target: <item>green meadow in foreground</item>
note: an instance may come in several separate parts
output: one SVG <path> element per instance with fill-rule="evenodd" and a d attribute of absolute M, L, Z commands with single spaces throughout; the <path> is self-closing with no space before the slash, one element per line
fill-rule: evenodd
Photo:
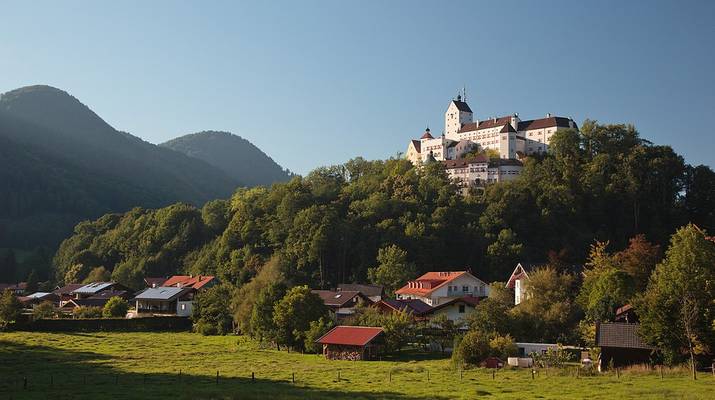
<path fill-rule="evenodd" d="M 493 379 L 491 370 L 479 369 L 455 371 L 447 358 L 432 358 L 420 353 L 410 354 L 412 361 L 389 360 L 370 362 L 328 361 L 319 356 L 262 349 L 253 341 L 237 336 L 209 337 L 188 333 L 15 333 L 0 333 L 0 399 L 91 399 L 104 398 L 127 399 L 341 399 L 471 399 L 487 397 L 520 399 L 529 398 L 598 399 L 635 398 L 700 399 L 711 398 L 715 380 L 711 374 L 700 374 L 698 381 L 692 381 L 685 372 L 666 371 L 663 378 L 656 372 L 624 372 L 619 375 L 573 376 L 573 369 L 541 371 L 533 378 L 530 370 L 500 370 Z"/>

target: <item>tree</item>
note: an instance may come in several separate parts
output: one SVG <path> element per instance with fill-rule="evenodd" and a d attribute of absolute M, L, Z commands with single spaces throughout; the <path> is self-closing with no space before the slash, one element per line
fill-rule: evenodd
<path fill-rule="evenodd" d="M 0 282 L 7 283 L 16 283 L 16 273 L 17 263 L 15 253 L 12 249 L 7 249 L 4 253 L 0 260 Z"/>
<path fill-rule="evenodd" d="M 516 319 L 517 329 L 530 340 L 545 342 L 565 342 L 574 339 L 579 310 L 574 300 L 574 289 L 575 277 L 567 272 L 561 273 L 551 267 L 547 266 L 535 270 L 529 274 L 529 280 L 526 286 L 526 299 L 512 309 L 512 316 Z"/>
<path fill-rule="evenodd" d="M 305 333 L 309 330 L 311 321 L 317 321 L 323 317 L 327 317 L 328 311 L 322 299 L 316 294 L 312 293 L 310 289 L 306 286 L 297 286 L 290 289 L 282 299 L 275 305 L 273 318 L 276 328 L 276 342 L 280 345 L 284 345 L 290 348 L 305 348 Z"/>
<path fill-rule="evenodd" d="M 477 365 L 490 355 L 490 348 L 488 335 L 480 331 L 469 331 L 459 340 L 452 353 L 452 361 L 457 367 L 462 368 L 465 366 L 473 365 Z"/>
<path fill-rule="evenodd" d="M 26 283 L 25 293 L 30 294 L 37 292 L 38 288 L 38 280 L 36 270 L 32 269 L 29 274 L 27 278 Z"/>
<path fill-rule="evenodd" d="M 415 269 L 414 264 L 407 262 L 407 252 L 395 245 L 391 245 L 379 249 L 377 257 L 378 266 L 368 270 L 368 274 L 370 281 L 374 284 L 383 285 L 387 293 L 392 293 L 400 287 L 407 281 L 415 277 Z"/>
<path fill-rule="evenodd" d="M 54 317 L 56 313 L 55 307 L 53 303 L 48 301 L 44 301 L 33 308 L 33 319 L 37 320 L 41 319 L 45 319 Z"/>
<path fill-rule="evenodd" d="M 614 262 L 618 268 L 626 272 L 633 278 L 635 286 L 635 290 L 640 292 L 646 288 L 650 276 L 655 267 L 662 260 L 662 254 L 660 246 L 649 242 L 645 237 L 645 235 L 639 234 L 630 239 L 628 247 L 624 250 L 613 255 Z"/>
<path fill-rule="evenodd" d="M 82 283 L 102 282 L 106 282 L 111 280 L 111 272 L 107 271 L 105 267 L 101 266 L 92 269 Z"/>
<path fill-rule="evenodd" d="M 4 291 L 0 297 L 0 328 L 6 328 L 10 324 L 16 321 L 20 314 L 22 310 L 22 305 L 19 300 L 15 297 L 11 291 Z"/>
<path fill-rule="evenodd" d="M 438 343 L 442 352 L 448 347 L 452 345 L 460 330 L 462 324 L 456 323 L 452 320 L 448 319 L 446 314 L 440 314 L 430 320 L 429 323 L 436 328 L 432 339 Z"/>
<path fill-rule="evenodd" d="M 328 318 L 321 318 L 317 321 L 311 321 L 308 331 L 305 334 L 305 351 L 312 353 L 319 353 L 322 349 L 320 344 L 316 343 L 317 340 L 328 332 L 334 325 L 332 321 Z"/>
<path fill-rule="evenodd" d="M 634 304 L 641 323 L 639 332 L 646 342 L 661 349 L 669 362 L 676 362 L 682 359 L 684 354 L 688 354 L 693 368 L 695 368 L 695 356 L 715 349 L 715 333 L 712 328 L 715 317 L 715 304 L 712 300 L 715 296 L 715 262 L 715 244 L 707 240 L 704 233 L 693 225 L 689 224 L 677 230 L 671 238 L 670 246 L 663 261 L 657 265 L 645 292 Z"/>
<path fill-rule="evenodd" d="M 285 284 L 279 283 L 274 283 L 261 290 L 256 300 L 252 310 L 250 321 L 250 327 L 249 331 L 254 337 L 258 337 L 260 341 L 267 339 L 273 340 L 276 336 L 276 327 L 273 318 L 275 305 L 282 299 L 286 292 Z"/>
<path fill-rule="evenodd" d="M 614 269 L 610 269 L 603 271 L 594 271 L 593 275 L 589 276 L 583 286 L 579 298 L 579 302 L 584 310 L 587 318 L 591 321 L 611 321 L 615 316 L 615 310 L 619 307 L 628 303 L 635 292 L 635 287 L 633 278 L 625 272 Z"/>
<path fill-rule="evenodd" d="M 122 298 L 117 296 L 115 296 L 110 298 L 103 308 L 103 317 L 108 318 L 121 318 L 125 317 L 129 308 L 128 302 Z"/>
<path fill-rule="evenodd" d="M 231 286 L 225 284 L 221 284 L 209 288 L 199 292 L 195 298 L 193 311 L 191 317 L 194 323 L 194 330 L 204 335 L 224 335 L 231 332 L 233 320 L 229 306 L 233 290 Z"/>

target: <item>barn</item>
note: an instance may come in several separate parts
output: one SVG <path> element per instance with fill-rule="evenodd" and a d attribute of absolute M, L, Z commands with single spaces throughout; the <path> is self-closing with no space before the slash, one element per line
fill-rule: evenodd
<path fill-rule="evenodd" d="M 384 346 L 384 332 L 382 328 L 376 327 L 342 326 L 336 326 L 315 342 L 323 345 L 323 354 L 327 359 L 340 360 L 352 360 L 352 361 L 377 359 Z"/>

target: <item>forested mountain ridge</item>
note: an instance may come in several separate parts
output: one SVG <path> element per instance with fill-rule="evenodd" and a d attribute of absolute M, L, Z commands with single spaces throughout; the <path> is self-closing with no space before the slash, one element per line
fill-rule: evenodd
<path fill-rule="evenodd" d="M 555 265 L 583 264 L 594 241 L 609 241 L 612 250 L 624 249 L 638 233 L 657 245 L 666 246 L 669 236 L 679 227 L 691 221 L 710 231 L 715 230 L 715 173 L 707 166 L 691 167 L 668 146 L 659 146 L 642 139 L 631 125 L 601 125 L 587 120 L 579 131 L 561 130 L 553 139 L 549 154 L 527 159 L 521 176 L 514 181 L 489 185 L 484 192 L 461 197 L 438 162 L 417 169 L 407 160 L 366 161 L 358 158 L 341 165 L 316 169 L 305 177 L 295 177 L 288 182 L 237 191 L 230 199 L 208 202 L 201 210 L 181 203 L 159 210 L 136 209 L 122 215 L 111 215 L 77 226 L 75 235 L 65 241 L 54 259 L 58 280 L 66 282 L 82 278 L 100 265 L 113 273 L 113 278 L 130 286 L 139 284 L 144 276 L 176 273 L 215 274 L 225 283 L 240 286 L 251 280 L 269 259 L 279 260 L 281 274 L 293 283 L 305 283 L 313 287 L 333 288 L 336 283 L 368 280 L 368 269 L 377 266 L 379 249 L 397 247 L 389 252 L 401 256 L 392 263 L 415 271 L 469 269 L 485 281 L 505 280 L 517 262 L 549 262 Z"/>
<path fill-rule="evenodd" d="M 0 195 L 0 247 L 19 247 L 30 248 L 40 245 L 52 247 L 72 232 L 71 228 L 82 219 L 95 218 L 107 212 L 124 212 L 136 206 L 161 207 L 180 201 L 200 206 L 211 199 L 229 196 L 240 184 L 220 170 L 202 161 L 171 150 L 154 145 L 113 128 L 78 100 L 61 90 L 47 86 L 31 86 L 5 93 L 0 98 L 0 172 L 3 184 Z"/>
<path fill-rule="evenodd" d="M 179 137 L 166 142 L 159 145 L 202 160 L 222 170 L 231 177 L 247 186 L 268 185 L 289 180 L 292 175 L 289 171 L 285 170 L 261 150 L 246 139 L 228 132 L 212 131 L 204 131 Z"/>

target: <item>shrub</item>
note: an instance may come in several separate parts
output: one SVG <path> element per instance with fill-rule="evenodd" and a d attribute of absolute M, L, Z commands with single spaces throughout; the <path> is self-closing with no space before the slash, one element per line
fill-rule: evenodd
<path fill-rule="evenodd" d="M 535 364 L 541 367 L 562 367 L 566 363 L 574 359 L 574 354 L 566 351 L 559 345 L 556 349 L 550 348 L 544 353 L 535 353 L 529 354 L 534 360 Z"/>
<path fill-rule="evenodd" d="M 456 366 L 461 367 L 468 365 L 476 365 L 486 358 L 490 355 L 490 350 L 489 339 L 486 335 L 479 331 L 474 330 L 467 333 L 459 340 L 454 349 L 452 355 L 452 361 Z"/>
<path fill-rule="evenodd" d="M 325 318 L 321 318 L 317 321 L 311 321 L 310 326 L 308 330 L 305 334 L 305 351 L 312 353 L 317 353 L 322 350 L 322 346 L 316 342 L 319 338 L 329 331 L 334 325 L 332 320 Z"/>
<path fill-rule="evenodd" d="M 37 320 L 42 319 L 51 318 L 55 316 L 56 312 L 54 305 L 50 301 L 45 301 L 38 305 L 33 309 L 33 319 Z"/>
<path fill-rule="evenodd" d="M 73 309 L 72 314 L 77 318 L 89 319 L 96 318 L 102 318 L 102 308 L 98 307 L 81 306 Z"/>
<path fill-rule="evenodd" d="M 192 319 L 194 321 L 195 331 L 205 335 L 224 335 L 232 331 L 233 320 L 229 306 L 233 291 L 232 287 L 228 285 L 219 285 L 207 289 L 199 293 L 195 298 Z"/>
<path fill-rule="evenodd" d="M 114 296 L 106 303 L 103 309 L 102 314 L 105 318 L 120 317 L 125 317 L 129 308 L 127 301 L 120 297 Z"/>
<path fill-rule="evenodd" d="M 496 334 L 490 339 L 489 343 L 490 351 L 490 355 L 497 357 L 501 359 L 505 359 L 508 357 L 516 355 L 518 352 L 518 348 L 515 343 L 512 337 L 508 334 L 503 336 Z"/>
<path fill-rule="evenodd" d="M 11 323 L 15 321 L 20 315 L 22 309 L 22 305 L 16 297 L 9 291 L 4 291 L 0 297 L 0 328 L 5 328 Z"/>

